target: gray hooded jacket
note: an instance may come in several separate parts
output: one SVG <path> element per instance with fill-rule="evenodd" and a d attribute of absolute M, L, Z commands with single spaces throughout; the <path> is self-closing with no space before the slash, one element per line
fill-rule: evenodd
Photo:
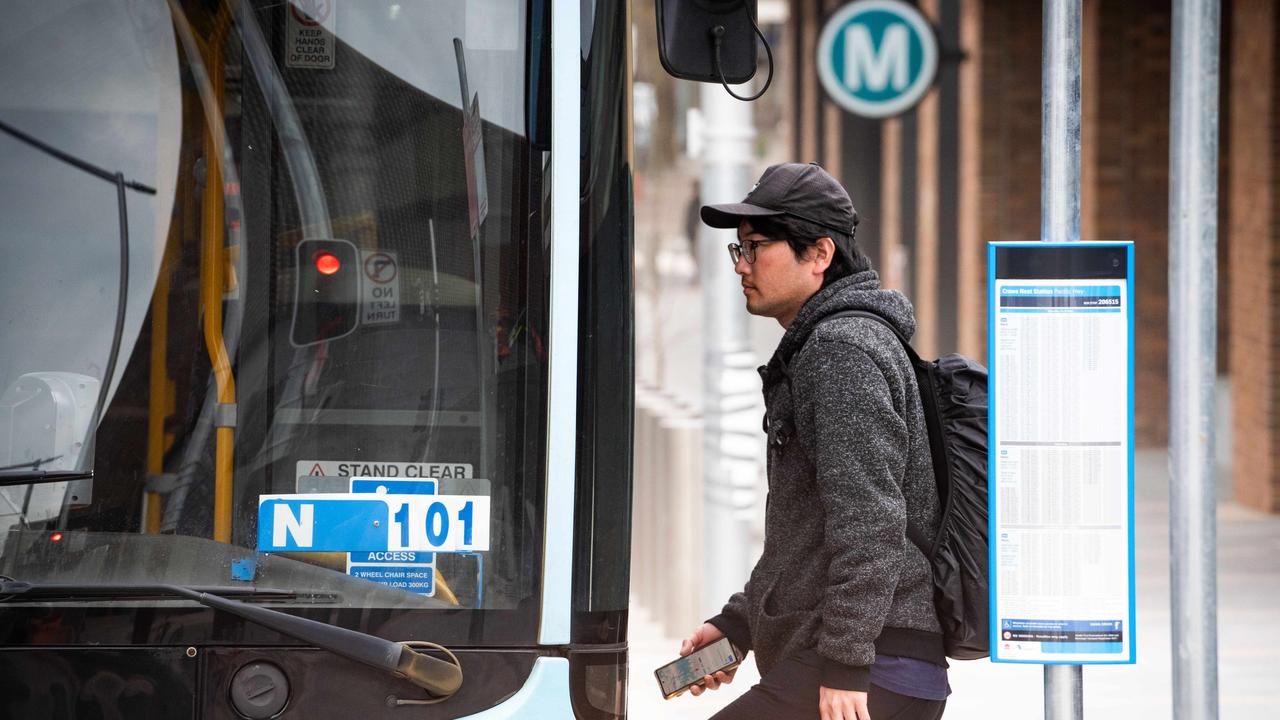
<path fill-rule="evenodd" d="M 810 298 L 787 330 L 768 365 L 762 367 L 768 441 L 768 495 L 764 549 L 743 592 L 737 593 L 711 622 L 742 650 L 753 649 L 762 676 L 786 656 L 813 649 L 823 658 L 822 686 L 867 691 L 870 667 L 877 653 L 925 660 L 946 665 L 941 632 L 933 602 L 931 572 L 926 556 L 905 536 L 908 520 L 932 542 L 940 518 L 926 427 L 913 369 L 899 341 L 888 328 L 871 319 L 854 317 L 819 322 L 833 313 L 852 309 L 876 312 L 910 338 L 916 326 L 910 302 L 898 291 L 881 289 L 875 271 L 866 271 L 835 281 Z"/>

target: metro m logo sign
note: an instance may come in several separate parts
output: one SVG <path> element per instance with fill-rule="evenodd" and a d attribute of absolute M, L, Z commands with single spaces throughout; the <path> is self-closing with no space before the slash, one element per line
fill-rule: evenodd
<path fill-rule="evenodd" d="M 817 50 L 817 67 L 823 87 L 835 102 L 854 114 L 875 118 L 888 117 L 908 110 L 929 90 L 937 71 L 937 42 L 932 28 L 914 7 L 898 0 L 856 0 L 835 12 L 823 27 Z"/>
<path fill-rule="evenodd" d="M 909 86 L 909 38 L 907 25 L 900 23 L 886 27 L 878 50 L 873 45 L 870 29 L 864 23 L 847 26 L 844 30 L 844 84 L 856 93 L 865 87 L 874 92 L 880 92 L 890 85 L 894 91 L 903 91 Z"/>

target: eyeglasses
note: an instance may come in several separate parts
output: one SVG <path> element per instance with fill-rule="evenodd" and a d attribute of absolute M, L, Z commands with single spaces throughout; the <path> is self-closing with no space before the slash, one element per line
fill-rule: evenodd
<path fill-rule="evenodd" d="M 741 258 L 745 258 L 747 263 L 752 264 L 756 258 L 756 252 L 758 247 L 776 241 L 771 239 L 765 240 L 746 240 L 741 243 L 729 243 L 728 250 L 735 266 Z"/>

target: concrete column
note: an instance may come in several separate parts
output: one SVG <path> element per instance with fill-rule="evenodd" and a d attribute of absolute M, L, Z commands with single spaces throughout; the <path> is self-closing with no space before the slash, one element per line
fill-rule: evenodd
<path fill-rule="evenodd" d="M 819 92 L 823 118 L 823 156 L 820 163 L 831 175 L 847 185 L 842 175 L 842 155 L 843 151 L 842 134 L 842 121 L 845 113 L 843 109 L 830 100 L 825 92 Z M 844 4 L 844 0 L 822 0 L 822 18 Z M 816 70 L 811 69 L 808 75 L 816 75 Z M 815 18 L 815 28 L 820 18 Z"/>
<path fill-rule="evenodd" d="M 957 329 L 958 351 L 970 357 L 980 358 L 985 356 L 986 332 L 986 286 L 985 249 L 981 231 L 982 161 L 982 0 L 961 0 L 960 27 L 961 49 L 967 54 L 959 69 L 959 120 L 957 229 L 958 233 Z"/>
<path fill-rule="evenodd" d="M 796 19 L 799 29 L 802 73 L 800 79 L 801 91 L 800 126 L 798 130 L 801 157 L 794 159 L 800 162 L 819 162 L 818 152 L 817 117 L 821 103 L 816 67 L 816 44 L 820 21 L 821 23 L 819 0 L 801 0 L 796 5 Z"/>
<path fill-rule="evenodd" d="M 901 181 L 902 127 L 901 120 L 895 117 L 885 119 L 882 124 L 881 206 L 879 223 L 881 250 L 878 267 L 883 287 L 903 290 L 904 284 L 901 270 L 902 236 L 901 209 Z"/>
<path fill-rule="evenodd" d="M 917 108 L 917 144 L 916 161 L 917 169 L 916 220 L 917 224 L 915 265 L 916 279 L 913 297 L 917 326 L 914 345 L 922 357 L 934 357 L 938 355 L 938 329 L 939 319 L 938 272 L 940 213 L 939 197 L 940 173 L 939 138 L 940 97 L 936 88 L 925 95 Z M 939 15 L 938 0 L 920 0 L 919 9 L 928 20 L 936 24 Z"/>
<path fill-rule="evenodd" d="M 1099 78 L 1098 47 L 1099 0 L 1083 0 L 1082 6 L 1081 109 L 1081 210 L 1080 229 L 1082 240 L 1099 240 L 1098 229 L 1098 94 L 1101 83 Z"/>

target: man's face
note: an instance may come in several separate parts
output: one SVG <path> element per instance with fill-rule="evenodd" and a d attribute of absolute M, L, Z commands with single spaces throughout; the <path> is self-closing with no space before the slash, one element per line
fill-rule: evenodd
<path fill-rule="evenodd" d="M 738 238 L 745 251 L 754 243 L 754 262 L 747 262 L 747 252 L 735 263 L 735 272 L 740 276 L 748 312 L 756 315 L 775 318 L 784 327 L 788 327 L 804 304 L 822 285 L 823 273 L 831 261 L 828 254 L 824 261 L 821 248 L 811 248 L 804 258 L 797 258 L 786 240 L 767 237 L 755 231 L 745 220 L 738 228 Z"/>

